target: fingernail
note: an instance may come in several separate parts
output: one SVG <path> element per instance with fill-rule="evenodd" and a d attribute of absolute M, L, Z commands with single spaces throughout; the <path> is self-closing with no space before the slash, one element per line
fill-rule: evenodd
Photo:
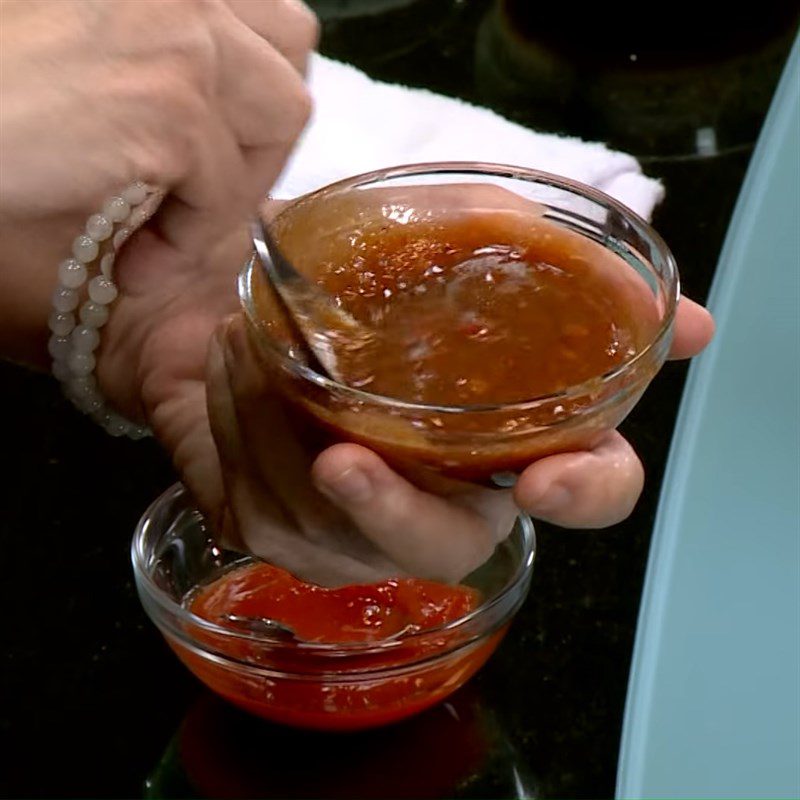
<path fill-rule="evenodd" d="M 369 476 L 361 469 L 357 467 L 349 467 L 337 475 L 320 484 L 320 489 L 336 501 L 348 503 L 363 503 L 371 499 L 373 495 L 373 487 Z"/>
<path fill-rule="evenodd" d="M 573 504 L 573 493 L 561 483 L 555 482 L 549 486 L 537 497 L 530 502 L 530 510 L 535 513 L 550 515 L 566 510 Z"/>
<path fill-rule="evenodd" d="M 515 486 L 519 477 L 516 473 L 507 471 L 492 473 L 491 480 L 495 485 L 501 488 L 509 488 Z"/>

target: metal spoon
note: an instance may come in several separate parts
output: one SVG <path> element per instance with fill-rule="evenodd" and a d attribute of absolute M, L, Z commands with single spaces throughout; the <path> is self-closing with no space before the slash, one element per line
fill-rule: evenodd
<path fill-rule="evenodd" d="M 286 624 L 270 618 L 231 614 L 222 614 L 222 619 L 248 632 L 273 636 L 288 641 L 302 641 L 291 627 Z M 415 631 L 416 625 L 409 624 L 394 633 L 378 641 L 378 643 L 398 639 L 407 634 Z"/>
<path fill-rule="evenodd" d="M 337 305 L 334 298 L 300 273 L 282 253 L 270 231 L 259 216 L 252 225 L 252 235 L 256 251 L 269 279 L 285 307 L 287 314 L 308 348 L 309 366 L 341 383 L 342 376 L 338 368 L 337 349 L 362 347 L 373 339 L 372 331 L 357 321 L 348 313 Z"/>
<path fill-rule="evenodd" d="M 226 622 L 230 623 L 243 630 L 251 633 L 264 634 L 286 640 L 300 641 L 291 627 L 278 621 L 269 618 L 230 614 L 225 613 L 221 618 Z"/>

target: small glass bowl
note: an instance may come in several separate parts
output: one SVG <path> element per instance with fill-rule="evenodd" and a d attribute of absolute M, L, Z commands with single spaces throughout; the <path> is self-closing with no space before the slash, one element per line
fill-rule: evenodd
<path fill-rule="evenodd" d="M 196 589 L 211 582 L 232 569 L 252 563 L 253 559 L 218 547 L 202 515 L 193 506 L 188 492 L 178 483 L 158 498 L 142 516 L 132 540 L 132 560 L 137 588 L 143 607 L 182 662 L 208 687 L 237 706 L 266 719 L 298 727 L 327 730 L 354 730 L 378 726 L 409 717 L 443 700 L 462 685 L 484 664 L 500 643 L 529 589 L 535 553 L 534 527 L 528 517 L 520 517 L 509 537 L 497 547 L 493 557 L 463 582 L 479 590 L 483 600 L 471 613 L 441 627 L 380 642 L 330 644 L 290 641 L 258 633 L 234 631 L 193 615 L 185 605 Z"/>
<path fill-rule="evenodd" d="M 668 247 L 648 223 L 617 201 L 599 191 L 567 179 L 527 169 L 480 163 L 436 163 L 393 168 L 345 179 L 287 204 L 270 224 L 277 243 L 299 271 L 313 278 L 320 264 L 335 262 L 346 247 L 366 230 L 407 224 L 410 218 L 446 222 L 448 213 L 489 213 L 512 210 L 520 213 L 520 225 L 527 225 L 525 213 L 543 219 L 558 236 L 569 237 L 575 256 L 594 263 L 620 290 L 628 308 L 646 327 L 647 340 L 638 351 L 611 371 L 555 393 L 512 403 L 457 406 L 439 406 L 408 402 L 347 386 L 313 370 L 296 356 L 293 335 L 260 262 L 252 258 L 241 273 L 239 284 L 240 298 L 257 351 L 296 420 L 298 435 L 317 451 L 339 440 L 360 443 L 379 453 L 399 471 L 424 486 L 427 474 L 489 484 L 501 473 L 516 473 L 538 458 L 551 454 L 589 448 L 624 419 L 665 361 L 669 348 L 679 292 L 677 267 Z M 420 188 L 434 190 L 431 202 L 418 201 Z M 480 188 L 471 207 L 470 189 Z"/>

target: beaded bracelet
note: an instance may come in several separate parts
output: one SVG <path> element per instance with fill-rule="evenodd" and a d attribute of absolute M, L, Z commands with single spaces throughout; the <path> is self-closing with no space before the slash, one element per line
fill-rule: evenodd
<path fill-rule="evenodd" d="M 83 234 L 77 236 L 72 245 L 72 257 L 61 262 L 58 268 L 59 283 L 52 297 L 53 310 L 49 318 L 50 339 L 47 346 L 52 359 L 52 372 L 61 383 L 65 396 L 82 412 L 89 415 L 113 436 L 127 435 L 137 439 L 149 434 L 148 429 L 127 420 L 110 408 L 100 392 L 94 372 L 96 364 L 94 352 L 100 344 L 100 329 L 108 320 L 110 306 L 119 294 L 113 278 L 115 256 L 130 235 L 150 218 L 163 198 L 163 192 L 138 180 L 105 203 L 102 211 L 89 217 Z M 81 303 L 83 286 L 88 283 L 86 296 Z"/>

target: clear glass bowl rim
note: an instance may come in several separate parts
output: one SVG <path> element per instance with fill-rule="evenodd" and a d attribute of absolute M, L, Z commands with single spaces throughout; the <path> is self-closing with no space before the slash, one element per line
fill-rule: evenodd
<path fill-rule="evenodd" d="M 368 643 L 352 642 L 335 643 L 291 642 L 254 633 L 236 631 L 199 617 L 173 599 L 153 581 L 146 567 L 147 558 L 144 543 L 152 519 L 161 508 L 183 495 L 190 498 L 188 491 L 181 483 L 175 483 L 150 504 L 136 525 L 131 544 L 131 559 L 137 584 L 167 617 L 174 617 L 182 624 L 198 628 L 224 640 L 241 640 L 262 643 L 277 651 L 285 649 L 293 651 L 345 656 L 363 654 L 384 653 L 389 649 L 442 634 L 463 631 L 477 626 L 488 614 L 506 601 L 530 580 L 536 555 L 536 534 L 532 520 L 526 514 L 520 514 L 515 523 L 521 527 L 523 539 L 523 554 L 515 571 L 501 591 L 466 615 L 449 623 L 389 640 Z M 200 648 L 205 656 L 212 655 L 193 638 L 182 632 L 179 638 L 186 638 L 193 647 Z M 160 629 L 166 623 L 162 618 L 152 620 Z M 469 642 L 487 633 L 479 629 Z M 225 657 L 226 662 L 237 660 Z M 467 642 L 461 641 L 459 647 Z"/>
<path fill-rule="evenodd" d="M 550 403 L 565 401 L 588 394 L 628 373 L 649 356 L 669 333 L 673 324 L 680 295 L 680 282 L 675 259 L 665 242 L 649 223 L 629 208 L 606 193 L 580 182 L 550 173 L 523 167 L 486 162 L 454 161 L 410 164 L 381 169 L 346 178 L 293 199 L 278 213 L 277 218 L 290 209 L 302 203 L 310 202 L 320 196 L 397 178 L 436 174 L 449 175 L 459 174 L 488 176 L 520 180 L 562 190 L 592 201 L 623 216 L 643 238 L 648 239 L 664 261 L 666 275 L 665 312 L 658 329 L 644 348 L 612 370 L 560 391 L 513 403 L 462 405 L 440 405 L 416 403 L 376 394 L 348 386 L 318 373 L 301 362 L 288 356 L 266 336 L 261 337 L 280 361 L 282 366 L 301 378 L 333 393 L 349 397 L 356 401 L 421 414 L 483 413 L 512 412 L 522 413 Z M 254 328 L 259 329 L 258 316 L 253 306 L 248 284 L 248 275 L 259 258 L 254 252 L 239 275 L 239 295 L 246 314 Z"/>

